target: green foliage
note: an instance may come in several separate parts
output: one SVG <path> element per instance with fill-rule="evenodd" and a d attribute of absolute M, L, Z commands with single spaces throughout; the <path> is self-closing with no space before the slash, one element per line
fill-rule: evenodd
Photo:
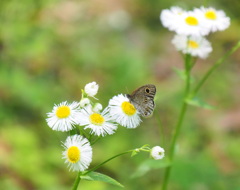
<path fill-rule="evenodd" d="M 76 101 L 81 98 L 81 89 L 87 82 L 97 81 L 100 85 L 99 97 L 106 106 L 112 96 L 121 93 L 129 93 L 138 86 L 151 82 L 157 86 L 156 106 L 153 118 L 145 119 L 141 126 L 134 130 L 119 128 L 116 134 L 101 139 L 98 145 L 94 145 L 94 150 L 92 167 L 120 152 L 138 147 L 143 144 L 160 145 L 167 149 L 179 109 L 182 92 L 182 82 L 172 69 L 176 67 L 179 72 L 182 66 L 181 58 L 171 44 L 172 34 L 163 29 L 159 20 L 160 11 L 173 5 L 179 5 L 186 8 L 198 7 L 204 2 L 198 1 L 130 1 L 114 3 L 105 0 L 102 6 L 99 2 L 85 1 L 26 0 L 22 1 L 12 0 L 0 0 L 0 122 L 0 189 L 17 189 L 63 190 L 71 188 L 77 173 L 69 172 L 61 157 L 61 142 L 67 137 L 60 132 L 52 132 L 45 122 L 47 112 L 51 111 L 53 105 L 65 100 Z M 240 162 L 239 157 L 239 69 L 239 54 L 235 54 L 223 64 L 209 79 L 196 99 L 186 100 L 191 104 L 199 107 L 189 112 L 180 137 L 177 150 L 180 157 L 175 158 L 171 180 L 170 189 L 239 189 Z M 102 182 L 94 182 L 82 181 L 80 189 L 117 190 L 122 188 L 104 183 L 109 176 L 121 182 L 128 189 L 134 190 L 141 189 L 149 189 L 156 190 L 160 188 L 159 180 L 165 167 L 169 164 L 166 159 L 159 161 L 149 160 L 145 162 L 146 156 L 139 154 L 133 157 L 127 156 L 120 157 L 99 168 L 100 174 L 105 172 L 106 176 L 92 174 L 91 179 L 97 179 Z M 197 75 L 193 82 L 197 82 L 209 67 L 214 62 L 239 39 L 239 16 L 238 1 L 219 1 L 214 0 L 208 3 L 222 9 L 231 17 L 231 27 L 223 33 L 216 36 L 210 36 L 214 50 L 209 59 L 197 62 L 195 71 Z M 125 27 L 114 27 L 110 22 L 116 9 L 125 9 L 130 21 Z M 201 108 L 213 108 L 217 107 L 216 113 Z M 140 177 L 134 179 L 127 178 L 134 173 Z M 115 20 L 115 25 L 120 26 L 121 22 Z M 161 123 L 159 129 L 157 121 L 160 117 Z M 178 72 L 182 76 L 184 80 L 184 73 Z"/>
<path fill-rule="evenodd" d="M 85 175 L 80 176 L 81 179 L 83 179 L 91 181 L 100 181 L 114 185 L 118 186 L 119 187 L 124 187 L 123 185 L 118 182 L 114 179 L 108 176 L 101 173 L 95 172 L 92 172 L 88 173 Z"/>
<path fill-rule="evenodd" d="M 132 174 L 132 177 L 141 177 L 147 174 L 147 172 L 149 172 L 153 170 L 160 169 L 164 169 L 164 168 L 169 166 L 171 164 L 169 160 L 166 158 L 162 160 L 154 160 L 152 159 L 146 160 L 138 166 L 137 170 Z"/>
<path fill-rule="evenodd" d="M 173 68 L 173 72 L 174 70 L 178 76 L 184 81 L 186 80 L 186 74 L 185 70 L 180 69 L 176 68 Z M 194 80 L 193 76 L 190 76 L 190 82 L 193 83 L 194 81 Z"/>
<path fill-rule="evenodd" d="M 189 105 L 191 105 L 207 109 L 214 109 L 214 107 L 208 104 L 202 100 L 197 97 L 193 97 L 195 98 L 189 98 L 185 100 Z"/>

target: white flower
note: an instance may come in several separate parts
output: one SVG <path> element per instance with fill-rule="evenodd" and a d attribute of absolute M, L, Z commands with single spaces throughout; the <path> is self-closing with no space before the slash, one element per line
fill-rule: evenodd
<path fill-rule="evenodd" d="M 63 146 L 65 149 L 62 154 L 63 155 L 63 159 L 65 159 L 65 163 L 67 163 L 70 170 L 75 171 L 82 171 L 86 170 L 89 166 L 92 160 L 92 149 L 88 140 L 79 135 L 72 135 L 74 136 L 69 136 L 63 144 Z"/>
<path fill-rule="evenodd" d="M 219 30 L 220 31 L 224 30 L 230 26 L 230 18 L 226 16 L 224 11 L 220 10 L 217 10 L 211 7 L 208 8 L 202 7 L 199 9 L 196 8 L 195 10 L 205 21 L 206 26 L 210 29 L 211 32 L 215 32 Z"/>
<path fill-rule="evenodd" d="M 82 99 L 81 99 L 80 103 L 79 103 L 81 108 L 85 107 L 90 104 L 90 100 L 88 98 L 84 98 Z"/>
<path fill-rule="evenodd" d="M 160 19 L 164 27 L 168 28 L 170 31 L 174 31 L 178 34 L 187 35 L 192 35 L 199 36 L 206 35 L 210 32 L 209 27 L 208 27 L 204 24 L 205 19 L 203 19 L 201 15 L 203 14 L 198 11 L 185 11 L 182 9 L 178 7 L 171 7 L 170 10 L 166 9 L 162 11 L 160 15 Z"/>
<path fill-rule="evenodd" d="M 185 12 L 182 8 L 174 6 L 175 7 L 171 7 L 169 11 L 169 9 L 165 9 L 161 12 L 160 16 L 160 20 L 161 20 L 163 26 L 167 28 L 171 31 L 175 31 L 177 27 L 178 28 L 179 27 L 178 24 L 179 23 L 178 20 L 180 20 L 183 13 L 184 12 Z"/>
<path fill-rule="evenodd" d="M 99 86 L 98 85 L 96 82 L 93 82 L 86 84 L 84 90 L 87 95 L 91 97 L 93 97 L 97 94 Z"/>
<path fill-rule="evenodd" d="M 135 128 L 140 124 L 141 120 L 138 112 L 134 106 L 134 105 L 130 103 L 128 98 L 124 95 L 120 94 L 121 95 L 115 96 L 109 101 L 109 112 L 112 118 L 113 119 L 118 123 L 123 126 L 129 128 Z"/>
<path fill-rule="evenodd" d="M 205 20 L 204 18 L 203 20 L 202 13 L 198 11 L 193 10 L 195 11 L 186 11 L 182 13 L 180 19 L 178 19 L 178 20 L 175 27 L 175 33 L 183 35 L 204 36 L 208 34 L 209 34 L 210 30 L 208 26 L 206 25 Z"/>
<path fill-rule="evenodd" d="M 151 157 L 156 160 L 162 159 L 164 156 L 164 154 L 165 150 L 159 146 L 156 146 L 152 148 L 151 153 Z"/>
<path fill-rule="evenodd" d="M 89 133 L 99 136 L 104 136 L 107 134 L 111 135 L 112 134 L 114 133 L 117 128 L 117 124 L 113 123 L 111 118 L 108 112 L 108 109 L 103 110 L 103 112 L 102 113 L 98 113 L 94 112 L 93 111 L 90 107 L 86 107 L 88 108 L 82 109 L 81 114 L 79 121 L 79 125 L 84 126 L 85 126 L 84 129 L 90 128 L 91 130 L 91 132 Z"/>
<path fill-rule="evenodd" d="M 177 50 L 182 52 L 185 54 L 191 54 L 192 56 L 196 56 L 201 58 L 203 59 L 207 57 L 212 50 L 212 48 L 210 42 L 203 37 L 199 36 L 190 36 L 188 37 L 184 35 L 175 35 L 172 41 L 172 42 L 175 46 Z"/>
<path fill-rule="evenodd" d="M 73 129 L 73 125 L 78 123 L 78 118 L 80 113 L 79 104 L 76 102 L 69 104 L 65 101 L 66 102 L 63 102 L 58 105 L 54 105 L 52 112 L 47 113 L 48 118 L 46 119 L 48 126 L 54 130 L 59 131 L 68 131 L 72 129 Z"/>
<path fill-rule="evenodd" d="M 93 112 L 100 112 L 103 108 L 101 104 L 100 103 L 96 103 L 93 107 L 93 109 L 92 107 Z"/>

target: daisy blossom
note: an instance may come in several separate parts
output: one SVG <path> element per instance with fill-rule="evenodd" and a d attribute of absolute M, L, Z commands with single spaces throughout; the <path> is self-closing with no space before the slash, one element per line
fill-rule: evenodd
<path fill-rule="evenodd" d="M 84 126 L 85 126 L 84 129 L 91 129 L 90 133 L 99 136 L 104 136 L 108 134 L 110 135 L 114 133 L 117 128 L 117 125 L 114 123 L 113 122 L 108 112 L 108 109 L 103 110 L 103 112 L 101 113 L 95 112 L 89 107 L 82 109 L 79 119 L 79 125 Z"/>
<path fill-rule="evenodd" d="M 191 54 L 192 56 L 196 56 L 201 58 L 203 59 L 207 57 L 212 50 L 212 49 L 211 45 L 209 41 L 203 37 L 199 36 L 190 36 L 188 37 L 184 35 L 175 35 L 172 41 L 172 42 L 175 46 L 177 50 L 182 52 L 185 54 Z"/>
<path fill-rule="evenodd" d="M 205 20 L 205 24 L 209 27 L 211 32 L 215 32 L 219 30 L 220 31 L 224 30 L 230 26 L 230 18 L 226 16 L 224 11 L 220 10 L 217 10 L 211 7 L 208 8 L 202 7 L 199 9 L 196 8 L 195 11 Z"/>
<path fill-rule="evenodd" d="M 72 135 L 74 136 L 69 136 L 63 144 L 64 149 L 66 149 L 62 152 L 63 158 L 64 160 L 65 158 L 65 163 L 67 163 L 70 170 L 75 171 L 82 171 L 86 170 L 89 166 L 92 160 L 92 149 L 88 140 L 85 138 L 79 135 Z"/>
<path fill-rule="evenodd" d="M 89 105 L 90 105 L 90 100 L 88 98 L 85 98 L 81 99 L 80 103 L 79 103 L 81 108 L 85 107 Z"/>
<path fill-rule="evenodd" d="M 161 20 L 163 26 L 167 28 L 171 31 L 175 31 L 178 26 L 178 22 L 179 24 L 178 20 L 180 20 L 182 15 L 183 15 L 184 10 L 182 8 L 175 6 L 173 7 L 171 7 L 169 11 L 169 9 L 165 9 L 161 12 L 160 16 L 160 20 Z"/>
<path fill-rule="evenodd" d="M 68 131 L 72 129 L 74 124 L 77 124 L 78 117 L 80 112 L 79 105 L 77 102 L 72 102 L 74 103 L 68 104 L 67 101 L 61 103 L 58 105 L 54 105 L 52 112 L 47 113 L 48 118 L 46 119 L 48 126 L 54 130 L 59 131 Z"/>
<path fill-rule="evenodd" d="M 152 158 L 156 160 L 162 159 L 164 156 L 164 154 L 165 150 L 159 146 L 156 146 L 152 148 L 151 153 L 150 153 Z"/>
<path fill-rule="evenodd" d="M 92 82 L 87 84 L 86 85 L 84 89 L 85 92 L 88 96 L 93 97 L 97 94 L 99 86 L 98 85 L 96 82 Z"/>
<path fill-rule="evenodd" d="M 109 112 L 111 116 L 116 122 L 125 127 L 130 128 L 135 128 L 140 124 L 141 120 L 138 112 L 134 106 L 134 105 L 130 103 L 128 98 L 124 95 L 120 94 L 121 95 L 114 96 L 109 102 Z"/>
<path fill-rule="evenodd" d="M 98 103 L 96 103 L 93 107 L 93 109 L 92 107 L 93 112 L 99 112 L 103 109 L 102 104 Z"/>
<path fill-rule="evenodd" d="M 183 12 L 180 18 L 176 24 L 177 25 L 175 31 L 178 35 L 179 34 L 183 35 L 204 36 L 210 33 L 209 27 L 207 27 L 204 21 L 206 21 L 200 16 L 203 14 L 196 11 L 187 11 Z"/>

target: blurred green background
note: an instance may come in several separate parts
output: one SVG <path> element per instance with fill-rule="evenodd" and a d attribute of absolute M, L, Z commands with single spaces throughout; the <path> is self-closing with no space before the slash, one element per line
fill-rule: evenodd
<path fill-rule="evenodd" d="M 160 10 L 176 5 L 189 9 L 203 5 L 203 1 L 145 0 L 124 0 L 120 1 L 108 0 L 90 0 L 86 1 L 50 0 L 0 0 L 0 144 L 0 189 L 19 190 L 30 190 L 34 189 L 47 190 L 60 190 L 71 189 L 76 173 L 69 172 L 61 157 L 62 148 L 60 142 L 65 140 L 67 133 L 52 131 L 45 122 L 47 112 L 51 111 L 54 103 L 58 104 L 63 101 L 78 101 L 81 96 L 81 89 L 87 83 L 95 81 L 100 85 L 98 97 L 103 106 L 107 106 L 109 99 L 120 93 L 129 93 L 140 85 L 151 83 L 157 85 L 156 108 L 153 117 L 144 120 L 138 128 L 131 130 L 120 127 L 115 134 L 101 139 L 93 148 L 93 166 L 118 153 L 147 144 L 152 146 L 159 145 L 167 149 L 169 145 L 172 131 L 177 119 L 181 102 L 183 83 L 172 68 L 182 68 L 182 59 L 171 43 L 173 34 L 161 26 L 159 19 Z M 240 189 L 240 152 L 239 148 L 240 140 L 240 90 L 239 86 L 240 78 L 240 50 L 229 58 L 209 79 L 201 91 L 200 96 L 210 104 L 217 108 L 213 110 L 206 110 L 190 106 L 178 143 L 178 150 L 169 186 L 169 190 L 211 190 Z M 118 158 L 101 167 L 98 171 L 111 176 L 121 182 L 127 190 L 135 190 L 144 189 L 159 190 L 164 170 L 152 170 L 142 177 L 136 178 L 131 177 L 141 163 L 150 157 L 143 153 L 131 159 L 129 154 Z M 225 31 L 213 34 L 208 38 L 212 43 L 213 51 L 207 60 L 199 60 L 193 72 L 197 81 L 218 58 L 228 50 L 239 40 L 240 28 L 239 24 L 240 18 L 239 10 L 240 2 L 232 0 L 215 0 L 207 2 L 212 6 L 224 10 L 231 19 L 231 27 Z M 94 182 L 82 181 L 79 189 L 104 190 L 120 190 L 121 188 L 100 182 Z"/>

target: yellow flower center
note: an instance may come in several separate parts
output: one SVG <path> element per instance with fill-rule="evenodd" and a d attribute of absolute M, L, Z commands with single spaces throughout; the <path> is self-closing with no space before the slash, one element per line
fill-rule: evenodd
<path fill-rule="evenodd" d="M 195 17 L 191 16 L 188 16 L 185 20 L 188 25 L 190 25 L 194 26 L 198 25 L 198 21 Z"/>
<path fill-rule="evenodd" d="M 205 17 L 208 19 L 215 20 L 217 17 L 216 13 L 213 11 L 208 11 L 205 13 Z"/>
<path fill-rule="evenodd" d="M 190 40 L 188 40 L 188 47 L 193 48 L 191 49 L 195 49 L 199 47 L 199 45 L 196 41 Z"/>
<path fill-rule="evenodd" d="M 68 160 L 69 162 L 73 163 L 77 163 L 80 159 L 81 154 L 79 148 L 75 146 L 70 146 L 72 147 L 68 148 L 67 154 Z"/>
<path fill-rule="evenodd" d="M 67 118 L 70 114 L 70 108 L 67 106 L 62 106 L 58 107 L 58 109 L 56 111 L 56 116 L 59 118 Z"/>
<path fill-rule="evenodd" d="M 130 116 L 134 115 L 136 111 L 135 107 L 133 107 L 135 106 L 130 103 L 125 101 L 125 102 L 122 103 L 121 107 L 124 113 Z"/>
<path fill-rule="evenodd" d="M 92 124 L 98 125 L 102 125 L 104 122 L 105 121 L 103 116 L 97 113 L 94 113 L 90 115 L 90 120 Z"/>

